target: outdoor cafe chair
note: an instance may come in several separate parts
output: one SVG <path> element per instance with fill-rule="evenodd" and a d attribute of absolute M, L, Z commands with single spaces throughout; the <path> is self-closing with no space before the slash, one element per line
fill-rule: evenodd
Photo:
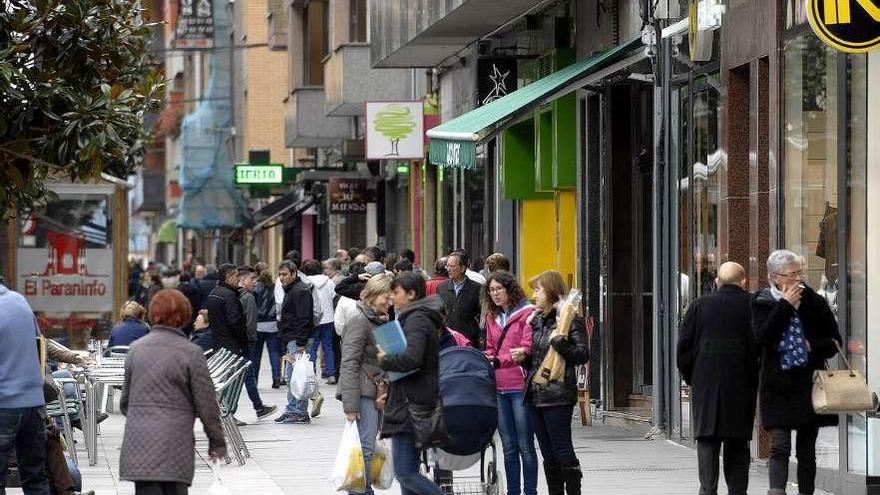
<path fill-rule="evenodd" d="M 53 419 L 60 418 L 63 426 L 63 435 L 67 449 L 75 463 L 78 463 L 77 455 L 73 435 L 73 428 L 70 419 L 70 415 L 75 414 L 79 416 L 83 420 L 82 410 L 81 408 L 82 400 L 78 380 L 70 378 L 52 378 L 60 389 L 56 400 L 46 403 L 46 412 L 49 417 Z M 64 392 L 64 384 L 71 383 L 76 386 L 76 399 L 71 401 L 66 398 Z"/>

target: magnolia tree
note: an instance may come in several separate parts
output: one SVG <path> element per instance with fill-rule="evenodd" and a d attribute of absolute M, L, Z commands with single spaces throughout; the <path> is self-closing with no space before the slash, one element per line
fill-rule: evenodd
<path fill-rule="evenodd" d="M 139 2 L 132 0 L 3 0 L 0 4 L 0 216 L 7 216 L 45 201 L 51 196 L 45 187 L 48 180 L 88 181 L 105 173 L 118 177 L 126 177 L 135 171 L 142 161 L 145 136 L 143 117 L 158 105 L 163 87 L 163 77 L 150 59 L 151 27 L 144 22 Z"/>

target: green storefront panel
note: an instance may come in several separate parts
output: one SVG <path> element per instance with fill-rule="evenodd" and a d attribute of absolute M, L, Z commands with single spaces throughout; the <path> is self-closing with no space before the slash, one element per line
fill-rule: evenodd
<path fill-rule="evenodd" d="M 570 94 L 557 99 L 553 102 L 554 130 L 554 165 L 552 171 L 552 189 L 572 189 L 576 187 L 577 165 L 577 144 L 576 134 L 577 130 L 576 115 L 576 94 Z"/>
<path fill-rule="evenodd" d="M 506 128 L 502 135 L 503 152 L 501 165 L 504 197 L 511 200 L 534 199 L 548 199 L 553 197 L 552 193 L 540 192 L 536 191 L 534 175 L 525 171 L 535 170 L 536 157 L 535 138 L 535 119 L 529 119 Z"/>

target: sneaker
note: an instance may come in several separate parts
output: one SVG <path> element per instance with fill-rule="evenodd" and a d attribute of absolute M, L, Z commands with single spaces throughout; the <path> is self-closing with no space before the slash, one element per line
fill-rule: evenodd
<path fill-rule="evenodd" d="M 293 413 L 288 412 L 284 412 L 283 414 L 273 420 L 277 423 L 282 423 L 285 419 L 291 415 Z"/>
<path fill-rule="evenodd" d="M 310 411 L 311 417 L 317 417 L 321 414 L 321 409 L 324 399 L 322 395 L 319 392 L 312 401 L 312 405 Z"/>
<path fill-rule="evenodd" d="M 271 386 L 273 389 L 277 389 L 280 388 L 281 384 L 281 381 L 279 380 L 273 380 L 273 382 Z"/>
<path fill-rule="evenodd" d="M 337 384 L 337 379 L 334 377 L 336 376 L 332 376 L 325 380 L 325 383 L 329 385 L 333 385 Z"/>
<path fill-rule="evenodd" d="M 247 425 L 247 423 L 240 420 L 234 417 L 233 418 L 235 422 L 235 423 L 238 427 L 242 427 Z"/>
<path fill-rule="evenodd" d="M 277 406 L 274 405 L 270 406 L 264 406 L 256 411 L 257 419 L 260 420 L 272 415 L 277 410 Z"/>
<path fill-rule="evenodd" d="M 297 413 L 288 413 L 288 416 L 280 423 L 287 424 L 297 424 L 306 425 L 310 424 L 310 419 L 308 416 Z"/>

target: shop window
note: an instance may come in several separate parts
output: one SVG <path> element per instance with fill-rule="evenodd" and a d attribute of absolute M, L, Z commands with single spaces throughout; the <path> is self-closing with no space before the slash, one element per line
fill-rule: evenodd
<path fill-rule="evenodd" d="M 367 29 L 366 20 L 367 16 L 366 12 L 367 8 L 366 4 L 366 0 L 349 0 L 349 40 L 352 42 L 367 42 Z"/>
<path fill-rule="evenodd" d="M 323 86 L 323 59 L 329 52 L 329 15 L 327 3 L 323 1 L 309 2 L 303 13 L 303 70 L 305 85 Z"/>
<path fill-rule="evenodd" d="M 848 359 L 855 369 L 866 372 L 866 215 L 866 165 L 867 63 L 864 55 L 846 55 L 832 50 L 810 32 L 785 39 L 783 85 L 783 129 L 784 165 L 783 170 L 784 246 L 803 256 L 808 284 L 824 297 L 838 319 Z M 843 460 L 848 471 L 865 474 L 867 464 L 867 426 L 864 417 L 848 415 L 846 429 L 846 454 L 841 460 L 839 432 L 835 429 L 821 429 L 817 447 L 817 463 L 820 468 L 839 469 Z"/>

